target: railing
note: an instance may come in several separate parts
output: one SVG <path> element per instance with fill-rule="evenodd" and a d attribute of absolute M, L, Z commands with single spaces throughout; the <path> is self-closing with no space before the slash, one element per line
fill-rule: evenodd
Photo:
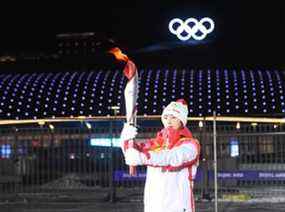
<path fill-rule="evenodd" d="M 0 193 L 59 192 L 72 192 L 76 190 L 94 191 L 101 189 L 107 192 L 110 199 L 115 198 L 118 191 L 123 188 L 135 188 L 142 193 L 145 176 L 145 167 L 138 167 L 138 177 L 128 177 L 128 168 L 124 163 L 124 159 L 118 144 L 118 139 L 122 125 L 122 121 L 114 121 L 111 123 L 93 122 L 94 128 L 86 128 L 82 123 L 77 127 L 63 127 L 58 126 L 52 129 L 47 127 L 7 127 L 0 132 Z M 284 162 L 285 158 L 285 132 L 282 125 L 262 124 L 255 126 L 248 124 L 242 124 L 238 130 L 234 124 L 228 123 L 224 125 L 218 122 L 217 129 L 217 141 L 218 193 L 220 197 L 224 194 L 245 192 L 253 194 L 260 194 L 264 186 L 277 187 L 285 184 Z M 204 126 L 199 127 L 198 122 L 192 121 L 189 126 L 195 136 L 200 140 L 202 147 L 202 153 L 197 177 L 195 183 L 195 192 L 197 198 L 213 198 L 214 185 L 213 178 L 213 128 L 211 122 L 204 122 Z M 162 127 L 156 123 L 141 125 L 138 140 L 143 140 L 154 136 L 156 131 Z"/>

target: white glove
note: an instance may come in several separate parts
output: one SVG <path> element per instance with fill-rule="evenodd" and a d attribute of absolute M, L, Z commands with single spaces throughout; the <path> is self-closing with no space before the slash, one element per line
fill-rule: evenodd
<path fill-rule="evenodd" d="M 125 152 L 125 160 L 126 164 L 132 166 L 143 165 L 146 160 L 147 160 L 146 156 L 142 153 L 141 153 L 137 150 L 133 148 L 128 148 Z"/>
<path fill-rule="evenodd" d="M 137 128 L 127 123 L 124 123 L 124 126 L 121 132 L 120 139 L 121 143 L 122 142 L 130 140 L 133 140 L 136 136 L 138 134 L 137 132 Z"/>

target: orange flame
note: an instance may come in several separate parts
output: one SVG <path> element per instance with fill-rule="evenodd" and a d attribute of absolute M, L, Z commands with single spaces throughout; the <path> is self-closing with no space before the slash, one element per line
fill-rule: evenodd
<path fill-rule="evenodd" d="M 129 59 L 127 55 L 123 54 L 121 50 L 117 47 L 116 47 L 114 48 L 113 48 L 109 51 L 108 52 L 114 55 L 117 60 L 123 61 L 127 62 Z"/>

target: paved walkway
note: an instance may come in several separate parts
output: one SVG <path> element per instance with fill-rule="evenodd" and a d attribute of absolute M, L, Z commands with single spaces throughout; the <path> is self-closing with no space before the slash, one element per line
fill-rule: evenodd
<path fill-rule="evenodd" d="M 143 212 L 143 205 L 141 201 L 137 202 L 118 202 L 114 203 L 108 202 L 99 202 L 95 201 L 91 202 L 76 202 L 78 201 L 63 202 L 49 201 L 45 202 L 43 201 L 39 202 L 35 201 L 31 202 L 25 202 L 24 199 L 21 203 L 20 201 L 14 202 L 9 201 L 5 202 L 0 202 L 0 211 L 3 212 Z M 278 212 L 285 211 L 285 203 L 244 203 L 224 202 L 220 202 L 219 205 L 219 212 Z M 196 202 L 196 212 L 214 212 L 214 202 Z"/>
<path fill-rule="evenodd" d="M 134 192 L 128 196 L 127 194 L 118 192 L 116 202 L 110 202 L 110 198 L 106 195 L 106 191 L 102 192 L 99 189 L 98 192 L 73 192 L 72 195 L 69 193 L 23 193 L 7 195 L 0 194 L 0 212 L 98 212 L 143 212 L 142 192 Z M 244 202 L 223 201 L 218 203 L 218 212 L 285 212 L 285 198 L 275 198 L 269 199 L 259 199 L 262 201 L 254 201 L 252 200 Z M 204 201 L 196 201 L 196 212 L 214 212 L 214 202 Z M 275 202 L 272 200 L 278 200 Z"/>
<path fill-rule="evenodd" d="M 143 212 L 143 207 L 141 203 L 114 203 L 116 204 L 110 203 L 50 203 L 32 204 L 24 203 L 10 204 L 6 204 L 0 203 L 1 212 L 104 212 Z M 285 204 L 260 204 L 262 203 L 257 204 L 231 203 L 219 205 L 219 212 L 279 212 L 284 211 Z M 214 212 L 213 204 L 205 203 L 198 203 L 196 209 L 197 212 Z"/>

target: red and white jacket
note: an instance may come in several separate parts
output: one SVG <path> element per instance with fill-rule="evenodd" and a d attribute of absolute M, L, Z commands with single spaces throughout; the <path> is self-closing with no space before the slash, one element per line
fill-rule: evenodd
<path fill-rule="evenodd" d="M 148 140 L 146 143 L 136 143 L 130 148 L 128 146 L 128 142 L 126 140 L 124 150 L 125 158 L 133 165 L 147 165 L 147 171 L 144 195 L 144 212 L 194 212 L 193 181 L 195 177 L 197 169 L 199 163 L 200 147 L 198 140 L 194 139 L 188 128 L 184 127 L 183 129 L 177 130 L 170 128 L 165 128 L 159 132 L 157 134 L 156 138 Z M 135 157 L 134 155 L 134 148 L 136 151 Z M 127 150 L 132 148 L 132 152 Z"/>

